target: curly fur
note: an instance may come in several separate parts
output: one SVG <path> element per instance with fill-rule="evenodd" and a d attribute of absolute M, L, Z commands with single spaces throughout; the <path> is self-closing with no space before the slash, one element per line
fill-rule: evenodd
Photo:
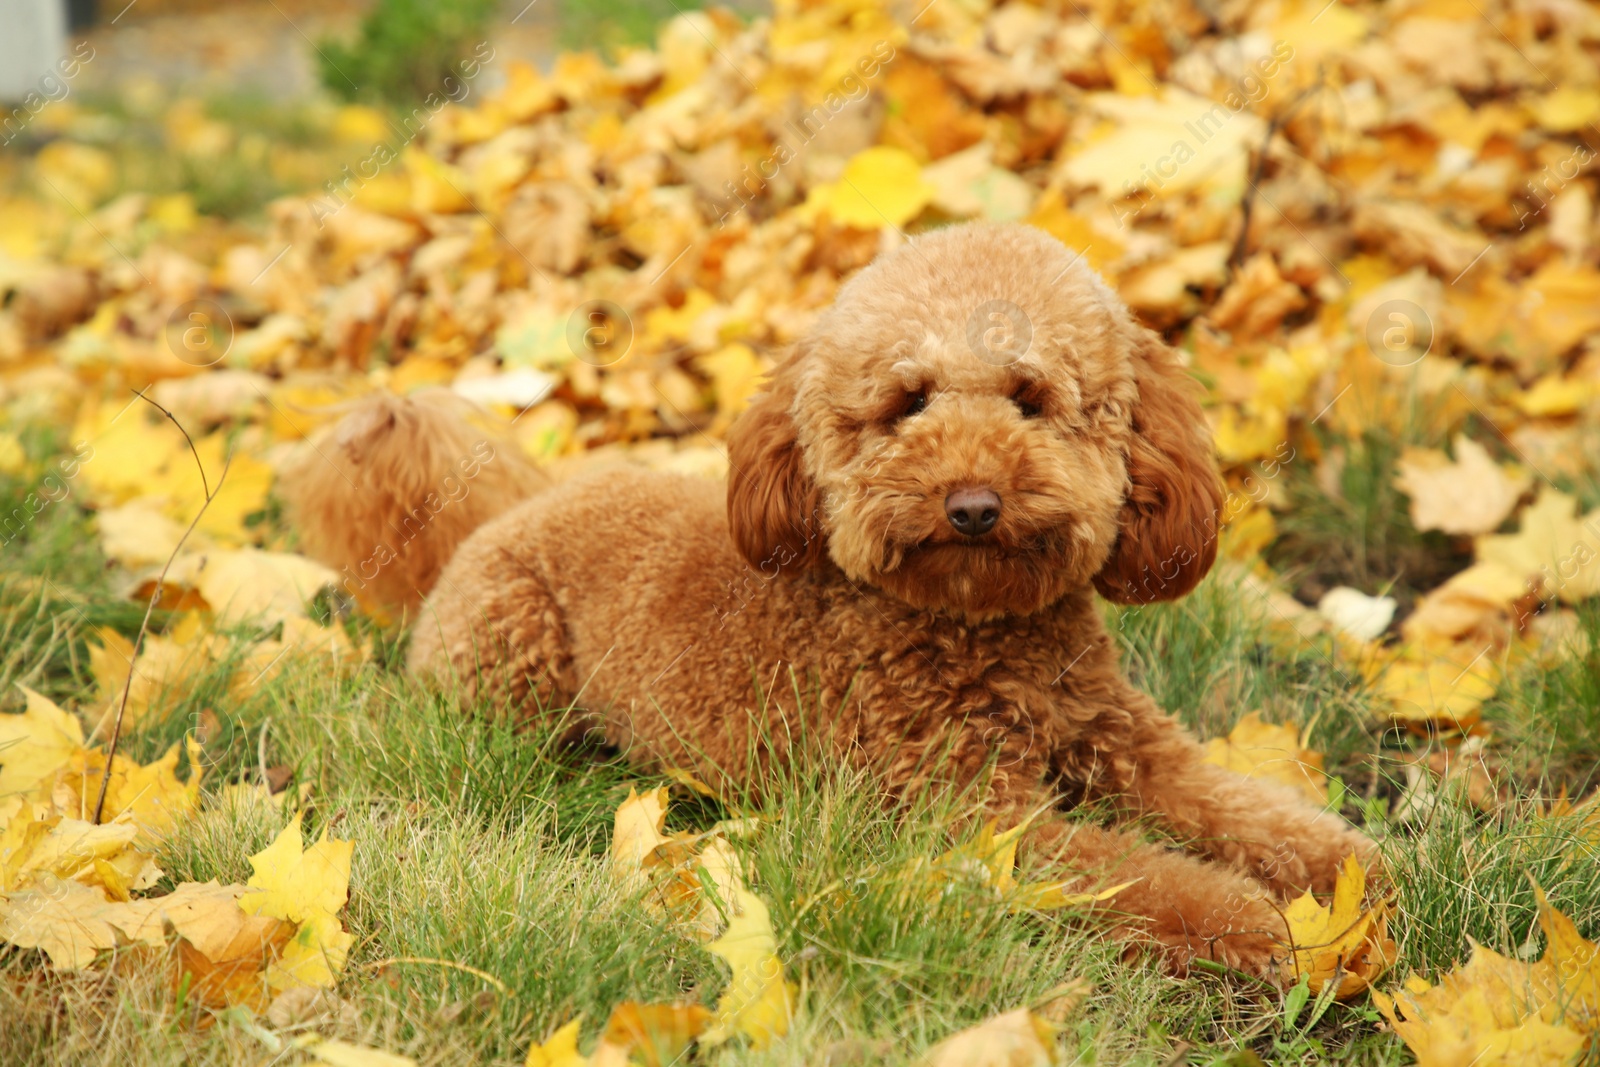
<path fill-rule="evenodd" d="M 548 478 L 487 425 L 476 425 L 476 410 L 455 395 L 437 389 L 404 399 L 381 393 L 363 401 L 332 428 L 318 435 L 287 464 L 279 484 L 291 524 L 316 558 L 341 572 L 340 589 L 371 607 L 414 613 L 457 547 L 475 529 L 548 485 Z"/>
<path fill-rule="evenodd" d="M 466 536 L 467 517 L 441 528 L 399 587 L 421 589 L 435 562 L 449 556 L 411 637 L 411 670 L 455 677 L 470 690 L 488 678 L 546 706 L 579 700 L 611 740 L 642 765 L 680 765 L 722 784 L 746 783 L 789 754 L 790 737 L 820 736 L 838 757 L 869 767 L 902 796 L 936 778 L 981 788 L 987 812 L 1006 822 L 1044 811 L 1031 833 L 1031 862 L 1132 885 L 1108 904 L 1125 936 L 1154 946 L 1175 971 L 1202 957 L 1272 976 L 1284 929 L 1273 899 L 1331 887 L 1340 859 L 1371 844 L 1352 828 L 1282 788 L 1207 765 L 1195 740 L 1125 679 L 1093 594 L 1135 604 L 1184 595 L 1212 566 L 1221 487 L 1194 389 L 1171 353 L 1080 260 L 1052 238 L 1026 227 L 978 225 L 934 231 L 882 257 L 848 283 L 730 432 L 727 498 L 707 481 L 626 469 L 584 475 L 503 512 Z M 426 486 L 463 437 L 458 415 L 427 407 L 371 428 L 386 399 L 338 429 L 396 467 L 361 494 L 324 475 L 296 486 L 300 515 L 337 516 L 302 528 L 309 547 L 337 565 L 398 506 L 381 485 Z M 998 299 L 1023 311 L 1032 337 L 1015 361 L 978 358 L 968 338 L 973 312 Z M 943 513 L 950 490 L 989 486 L 1003 501 L 998 525 L 986 539 L 964 543 Z M 1150 845 L 1129 828 L 1063 820 L 1060 808 L 1085 801 L 1104 801 L 1129 820 L 1157 819 L 1186 847 Z"/>

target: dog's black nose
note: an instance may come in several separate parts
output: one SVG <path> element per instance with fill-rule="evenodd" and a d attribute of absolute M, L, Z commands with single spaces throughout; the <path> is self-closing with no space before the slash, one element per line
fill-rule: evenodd
<path fill-rule="evenodd" d="M 977 537 L 987 534 L 997 523 L 1001 507 L 1001 498 L 991 488 L 959 488 L 948 495 L 945 502 L 946 514 L 952 526 L 960 533 L 969 537 Z"/>

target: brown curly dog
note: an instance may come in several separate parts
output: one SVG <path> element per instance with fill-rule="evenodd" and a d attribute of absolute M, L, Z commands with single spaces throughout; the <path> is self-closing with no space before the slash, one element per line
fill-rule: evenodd
<path fill-rule="evenodd" d="M 715 783 L 746 781 L 788 753 L 789 739 L 809 732 L 904 795 L 933 779 L 981 788 L 987 813 L 1008 825 L 1038 811 L 1030 861 L 1057 865 L 1064 875 L 1134 882 L 1109 904 L 1125 937 L 1153 944 L 1176 972 L 1198 957 L 1274 977 L 1284 928 L 1274 901 L 1306 888 L 1329 891 L 1342 857 L 1372 847 L 1356 830 L 1287 789 L 1208 765 L 1194 739 L 1125 678 L 1094 595 L 1133 605 L 1187 594 L 1212 566 L 1222 488 L 1192 384 L 1158 336 L 1137 325 L 1116 295 L 1073 252 L 1030 227 L 977 224 L 932 231 L 883 256 L 849 282 L 730 431 L 727 493 L 707 480 L 624 468 L 593 473 L 541 490 L 542 475 L 440 401 L 380 399 L 346 417 L 287 479 L 286 496 L 308 549 L 390 604 L 420 606 L 408 656 L 412 671 L 454 678 L 469 690 L 492 674 L 549 708 L 577 701 L 602 722 L 606 737 L 644 765 L 688 767 Z M 1064 820 L 1061 808 L 1093 800 L 1164 825 L 1188 851 L 1148 843 L 1132 830 Z"/>

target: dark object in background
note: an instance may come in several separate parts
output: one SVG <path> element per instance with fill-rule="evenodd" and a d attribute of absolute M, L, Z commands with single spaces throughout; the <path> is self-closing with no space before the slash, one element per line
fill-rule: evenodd
<path fill-rule="evenodd" d="M 98 18 L 98 5 L 97 0 L 66 0 L 67 25 L 69 32 L 73 32 L 85 29 L 94 24 Z"/>
<path fill-rule="evenodd" d="M 329 38 L 318 43 L 321 82 L 331 92 L 347 100 L 365 99 L 409 107 L 417 105 L 431 94 L 448 95 L 447 77 L 459 81 L 458 63 L 486 40 L 486 26 L 498 7 L 498 0 L 379 0 L 362 21 L 358 39 L 349 45 Z"/>

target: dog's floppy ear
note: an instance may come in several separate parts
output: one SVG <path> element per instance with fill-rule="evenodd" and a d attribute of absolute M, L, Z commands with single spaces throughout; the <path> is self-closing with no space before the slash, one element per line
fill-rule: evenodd
<path fill-rule="evenodd" d="M 820 559 L 824 545 L 819 525 L 820 494 L 802 469 L 801 454 L 791 409 L 795 401 L 797 370 L 803 352 L 797 348 L 775 368 L 772 380 L 733 424 L 728 434 L 729 470 L 727 513 L 733 543 L 751 565 L 771 576 L 781 568 L 798 569 Z"/>
<path fill-rule="evenodd" d="M 1133 358 L 1139 396 L 1133 412 L 1133 433 L 1128 460 L 1130 487 L 1120 515 L 1120 534 L 1111 556 L 1093 583 L 1105 598 L 1127 605 L 1174 599 L 1187 593 L 1207 574 L 1215 560 L 1223 486 L 1214 460 L 1210 432 L 1196 398 L 1197 387 L 1156 335 L 1137 326 Z"/>

